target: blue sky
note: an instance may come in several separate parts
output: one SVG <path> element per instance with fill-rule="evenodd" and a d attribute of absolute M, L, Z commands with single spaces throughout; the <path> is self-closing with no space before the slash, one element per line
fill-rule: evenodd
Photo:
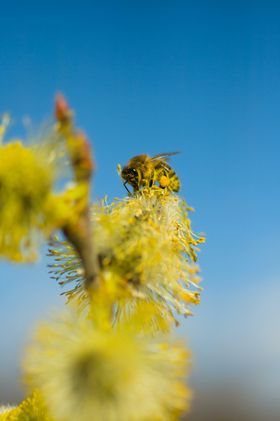
<path fill-rule="evenodd" d="M 117 163 L 125 163 L 130 157 L 139 153 L 154 154 L 176 150 L 182 152 L 171 160 L 183 183 L 182 194 L 196 209 L 193 219 L 194 229 L 208 234 L 200 259 L 205 289 L 201 306 L 196 309 L 196 317 L 183 323 L 180 333 L 189 337 L 196 356 L 196 369 L 202 378 L 212 365 L 224 363 L 228 370 L 236 368 L 236 358 L 227 361 L 221 350 L 230 349 L 252 335 L 251 358 L 256 341 L 263 342 L 256 329 L 264 316 L 262 309 L 269 297 L 279 297 L 279 226 L 280 84 L 280 4 L 268 1 L 104 1 L 26 2 L 13 1 L 1 3 L 0 48 L 0 112 L 10 111 L 15 121 L 9 135 L 22 135 L 21 120 L 28 115 L 36 128 L 52 116 L 54 94 L 62 91 L 76 111 L 77 124 L 85 130 L 93 145 L 97 163 L 97 170 L 93 195 L 98 198 L 107 194 L 109 198 L 124 196 L 125 192 L 116 172 Z M 44 316 L 62 301 L 58 297 L 58 287 L 47 279 L 45 257 L 35 268 L 15 267 L 0 262 L 1 305 L 0 310 L 1 324 L 0 333 L 3 355 L 0 368 L 0 377 L 9 378 L 17 370 L 21 347 L 35 320 Z M 7 385 L 0 384 L 0 399 L 8 399 Z M 13 390 L 16 380 L 7 380 Z M 275 313 L 267 323 L 275 319 Z"/>

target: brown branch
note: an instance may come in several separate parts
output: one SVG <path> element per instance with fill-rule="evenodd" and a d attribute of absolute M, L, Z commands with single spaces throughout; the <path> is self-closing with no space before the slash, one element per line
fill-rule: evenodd
<path fill-rule="evenodd" d="M 90 189 L 92 176 L 94 169 L 94 165 L 91 154 L 90 145 L 86 137 L 83 133 L 76 130 L 73 124 L 73 114 L 63 96 L 59 94 L 56 98 L 55 107 L 55 115 L 58 123 L 57 128 L 58 132 L 65 139 L 73 170 L 76 183 L 80 186 L 83 193 L 79 206 L 78 221 L 72 222 L 68 222 L 63 228 L 63 232 L 66 237 L 71 243 L 77 252 L 81 260 L 84 270 L 85 286 L 89 291 L 97 288 L 99 283 L 98 278 L 99 267 L 97 257 L 95 252 L 91 226 L 90 213 Z"/>

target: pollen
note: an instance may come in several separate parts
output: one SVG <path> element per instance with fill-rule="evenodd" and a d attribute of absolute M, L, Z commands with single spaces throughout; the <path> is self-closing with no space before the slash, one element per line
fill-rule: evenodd
<path fill-rule="evenodd" d="M 160 186 L 160 187 L 164 188 L 168 186 L 170 184 L 170 180 L 167 176 L 163 175 L 160 178 L 159 182 Z"/>

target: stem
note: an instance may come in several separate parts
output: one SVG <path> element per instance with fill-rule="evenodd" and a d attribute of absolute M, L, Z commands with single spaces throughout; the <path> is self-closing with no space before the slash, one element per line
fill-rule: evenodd
<path fill-rule="evenodd" d="M 66 237 L 71 243 L 77 252 L 81 260 L 84 269 L 85 287 L 88 291 L 96 290 L 99 285 L 98 275 L 99 269 L 98 260 L 95 252 L 91 226 L 90 213 L 90 189 L 92 176 L 94 169 L 94 165 L 91 154 L 90 145 L 86 137 L 83 133 L 76 130 L 73 124 L 73 114 L 66 101 L 62 95 L 57 95 L 56 102 L 55 113 L 58 124 L 57 131 L 65 139 L 71 161 L 75 179 L 77 186 L 81 186 L 84 193 L 81 199 L 82 206 L 78 215 L 78 222 L 74 224 L 69 222 L 63 228 L 63 232 Z"/>

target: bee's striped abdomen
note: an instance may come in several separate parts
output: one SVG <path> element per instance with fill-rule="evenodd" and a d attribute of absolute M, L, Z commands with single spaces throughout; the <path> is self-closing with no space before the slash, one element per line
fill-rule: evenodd
<path fill-rule="evenodd" d="M 180 189 L 180 181 L 177 175 L 173 169 L 171 169 L 169 173 L 169 179 L 170 181 L 168 186 L 169 190 L 176 192 L 178 192 Z"/>
<path fill-rule="evenodd" d="M 156 176 L 156 180 L 161 188 L 165 188 L 171 191 L 178 192 L 180 189 L 180 181 L 177 175 L 170 165 L 169 166 L 166 162 L 162 163 L 162 162 L 157 165 Z"/>

